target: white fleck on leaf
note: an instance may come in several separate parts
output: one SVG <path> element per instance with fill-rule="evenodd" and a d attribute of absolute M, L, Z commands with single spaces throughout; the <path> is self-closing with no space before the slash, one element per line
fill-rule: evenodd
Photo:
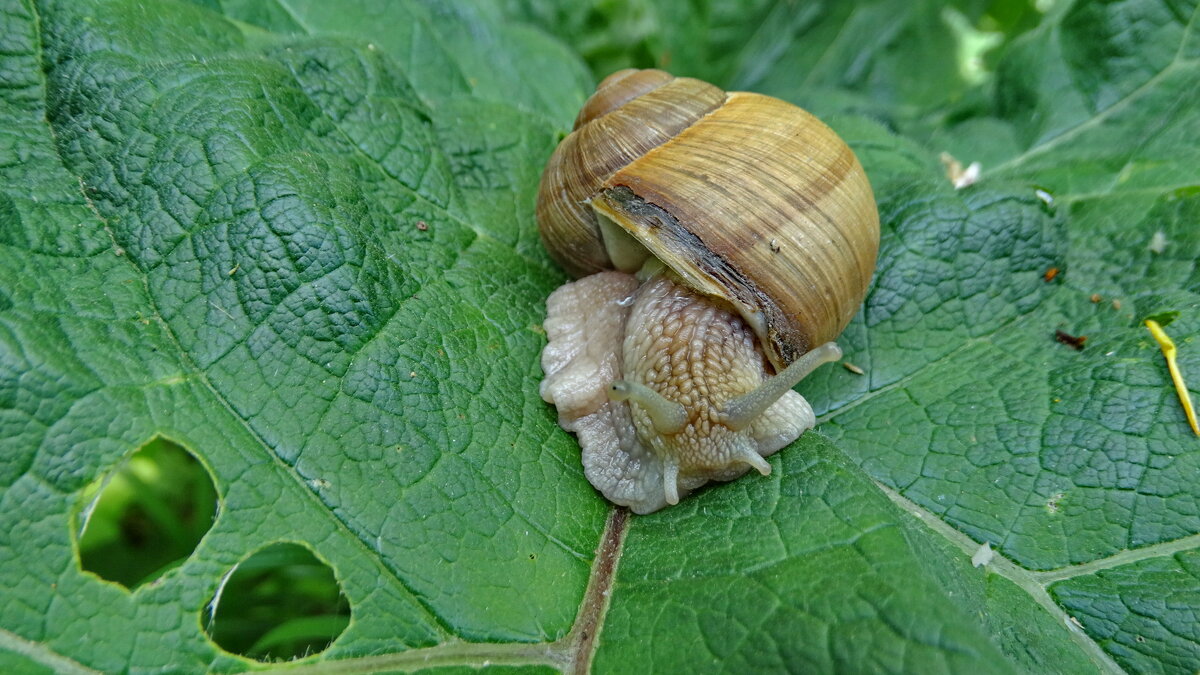
<path fill-rule="evenodd" d="M 993 558 L 995 554 L 991 548 L 989 542 L 984 542 L 976 551 L 972 556 L 971 561 L 973 566 L 977 568 L 989 564 Z"/>
<path fill-rule="evenodd" d="M 1152 236 L 1147 246 L 1148 250 L 1156 254 L 1163 254 L 1165 251 L 1168 244 L 1168 241 L 1165 234 L 1162 230 L 1156 230 Z"/>
<path fill-rule="evenodd" d="M 978 181 L 981 171 L 981 163 L 973 162 L 964 169 L 962 163 L 947 152 L 941 152 L 940 159 L 945 168 L 947 177 L 953 184 L 956 190 L 972 185 Z"/>

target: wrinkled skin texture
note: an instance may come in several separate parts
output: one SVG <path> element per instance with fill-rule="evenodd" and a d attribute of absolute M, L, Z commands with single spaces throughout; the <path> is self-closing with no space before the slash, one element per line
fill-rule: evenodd
<path fill-rule="evenodd" d="M 667 278 L 655 275 L 640 286 L 632 275 L 604 271 L 563 286 L 550 296 L 545 327 L 549 341 L 541 360 L 546 377 L 541 386 L 542 397 L 558 408 L 560 426 L 579 435 L 586 476 L 607 498 L 640 514 L 656 511 L 711 480 L 731 480 L 751 469 L 747 454 L 765 457 L 784 447 L 816 423 L 812 409 L 799 394 L 789 391 L 743 430 L 736 431 L 725 425 L 721 405 L 758 387 L 770 374 L 752 332 L 742 319 Z M 621 379 L 645 385 L 687 410 L 687 423 L 679 433 L 661 434 L 640 402 L 609 400 L 611 383 Z"/>

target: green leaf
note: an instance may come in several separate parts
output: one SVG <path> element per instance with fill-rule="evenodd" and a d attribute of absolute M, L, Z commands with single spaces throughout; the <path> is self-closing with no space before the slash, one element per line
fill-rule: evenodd
<path fill-rule="evenodd" d="M 1010 672 L 1015 664 L 1032 670 L 1052 667 L 1039 656 L 1012 663 L 990 636 L 983 616 L 1009 613 L 1023 604 L 1005 589 L 991 591 L 986 573 L 971 569 L 968 558 L 930 535 L 929 531 L 855 470 L 848 468 L 827 442 L 810 435 L 776 466 L 777 481 L 735 484 L 706 499 L 687 502 L 675 509 L 639 519 L 630 530 L 596 664 L 599 672 L 691 668 L 745 671 L 798 670 L 817 672 L 862 672 L 872 670 Z M 1033 624 L 1008 626 L 1023 644 L 1037 641 L 1035 630 L 1061 633 L 1048 616 L 1033 614 Z M 1071 659 L 1061 659 L 1054 666 L 1071 670 Z"/>
<path fill-rule="evenodd" d="M 1200 12 L 1194 0 L 1084 2 L 628 3 L 513 0 L 500 4 L 367 0 L 0 0 L 0 514 L 0 671 L 37 672 L 462 669 L 486 665 L 544 671 L 749 670 L 967 672 L 1194 672 L 1200 665 L 1194 556 L 1200 543 L 1200 443 L 1189 431 L 1161 354 L 1140 319 L 1166 314 L 1193 397 L 1200 399 Z M 537 395 L 545 297 L 564 279 L 539 244 L 532 210 L 541 168 L 598 76 L 623 65 L 669 65 L 672 70 L 797 101 L 819 112 L 855 148 L 876 190 L 884 232 L 879 265 L 866 305 L 839 342 L 865 376 L 828 366 L 803 384 L 822 426 L 773 458 L 774 473 L 706 489 L 678 506 L 643 518 L 610 508 L 584 480 L 576 444 Z M 219 499 L 216 519 L 193 553 L 132 591 L 80 568 L 77 523 L 94 482 L 155 438 L 183 447 L 211 474 Z M 257 552 L 296 549 L 328 564 L 352 610 L 349 624 L 328 649 L 297 664 L 263 664 L 223 650 L 206 634 L 204 615 L 234 568 Z M 980 183 L 955 191 L 938 160 L 940 152 L 983 165 Z M 342 620 L 292 618 L 262 640 L 307 639 Z M 1056 330 L 1088 338 L 1081 352 L 1054 341 Z"/>
<path fill-rule="evenodd" d="M 1200 640 L 1194 609 L 1200 595 L 1200 586 L 1197 582 L 1197 555 L 1195 549 L 1170 556 L 1162 556 L 1072 578 L 1052 586 L 1053 596 L 1080 620 L 1082 626 L 1099 641 L 1128 669 L 1136 671 L 1192 672 L 1197 660 L 1196 645 Z"/>
<path fill-rule="evenodd" d="M 1040 16 L 1033 1 L 958 0 L 949 3 L 930 0 L 869 0 L 857 2 L 794 2 L 786 0 L 637 0 L 617 3 L 604 0 L 565 3 L 552 0 L 506 0 L 509 12 L 559 35 L 577 48 L 599 76 L 623 67 L 655 67 L 717 83 L 729 89 L 748 89 L 793 99 L 820 114 L 849 109 L 870 112 L 873 116 L 899 123 L 922 113 L 945 116 L 953 105 L 973 103 L 972 87 L 987 77 L 987 60 L 1001 44 L 1035 26 Z"/>

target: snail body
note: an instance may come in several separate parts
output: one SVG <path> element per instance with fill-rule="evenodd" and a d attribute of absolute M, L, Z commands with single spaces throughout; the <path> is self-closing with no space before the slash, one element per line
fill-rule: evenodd
<path fill-rule="evenodd" d="M 873 271 L 879 238 L 878 219 L 869 184 L 852 151 L 827 127 L 802 109 L 763 95 L 724 91 L 700 81 L 648 70 L 617 72 L 602 82 L 547 165 L 538 194 L 538 225 L 548 251 L 572 275 L 583 278 L 562 287 L 549 298 L 541 395 L 558 408 L 560 425 L 580 436 L 586 477 L 611 500 L 644 514 L 672 503 L 709 480 L 731 480 L 753 468 L 766 475 L 771 467 L 764 459 L 816 424 L 812 409 L 791 387 L 814 368 L 842 355 L 833 342 L 858 309 Z"/>

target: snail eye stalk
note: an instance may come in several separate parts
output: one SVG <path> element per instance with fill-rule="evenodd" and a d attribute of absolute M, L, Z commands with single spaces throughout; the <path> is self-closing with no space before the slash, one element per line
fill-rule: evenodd
<path fill-rule="evenodd" d="M 781 372 L 767 380 L 756 389 L 726 403 L 722 411 L 725 416 L 727 426 L 736 431 L 744 429 L 788 391 L 822 364 L 839 360 L 842 356 L 842 351 L 836 343 L 828 342 L 817 347 L 802 356 Z"/>
<path fill-rule="evenodd" d="M 683 406 L 667 399 L 654 390 L 639 383 L 620 380 L 613 383 L 609 392 L 609 399 L 615 401 L 632 401 L 645 409 L 650 416 L 656 430 L 661 434 L 674 434 L 684 430 L 689 417 Z"/>

